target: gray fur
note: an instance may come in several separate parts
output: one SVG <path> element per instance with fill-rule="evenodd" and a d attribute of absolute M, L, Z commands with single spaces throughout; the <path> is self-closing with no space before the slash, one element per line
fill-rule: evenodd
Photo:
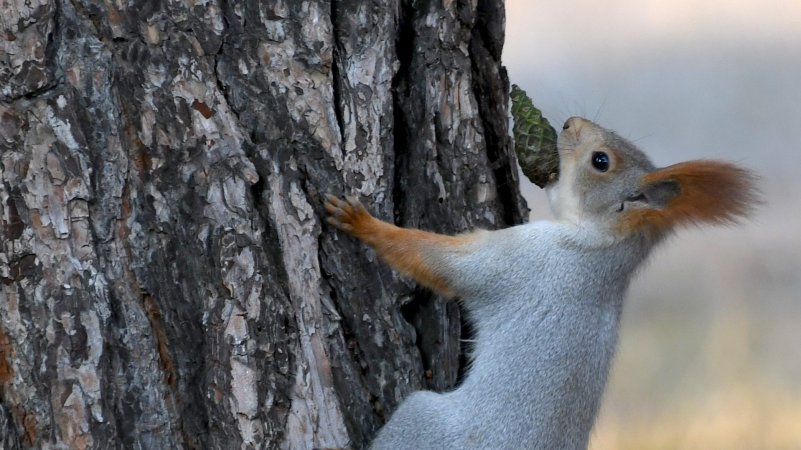
<path fill-rule="evenodd" d="M 448 393 L 417 392 L 403 403 L 373 443 L 373 449 L 509 449 L 584 449 L 599 406 L 614 351 L 623 296 L 632 273 L 649 251 L 643 240 L 633 239 L 621 242 L 591 230 L 555 222 L 536 222 L 504 230 L 484 233 L 467 252 L 431 255 L 454 281 L 476 327 L 476 347 L 469 375 L 461 387 Z"/>

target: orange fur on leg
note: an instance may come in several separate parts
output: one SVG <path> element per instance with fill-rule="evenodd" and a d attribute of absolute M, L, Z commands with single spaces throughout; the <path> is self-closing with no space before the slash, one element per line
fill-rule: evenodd
<path fill-rule="evenodd" d="M 654 171 L 642 177 L 641 185 L 645 187 L 662 183 L 675 183 L 678 187 L 678 195 L 661 208 L 634 209 L 625 214 L 621 224 L 623 229 L 629 231 L 643 231 L 649 234 L 663 235 L 677 226 L 698 223 L 720 223 L 733 222 L 749 214 L 757 202 L 757 196 L 754 185 L 755 177 L 748 171 L 730 163 L 706 160 L 699 160 L 680 163 Z"/>
<path fill-rule="evenodd" d="M 455 294 L 449 281 L 447 271 L 437 261 L 437 256 L 450 252 L 464 251 L 466 245 L 473 239 L 472 235 L 454 236 L 442 235 L 419 230 L 402 228 L 380 220 L 370 215 L 361 203 L 355 198 L 340 199 L 327 194 L 325 207 L 329 215 L 327 219 L 328 223 L 358 238 L 373 248 L 381 258 L 396 270 L 445 296 L 451 296 Z"/>

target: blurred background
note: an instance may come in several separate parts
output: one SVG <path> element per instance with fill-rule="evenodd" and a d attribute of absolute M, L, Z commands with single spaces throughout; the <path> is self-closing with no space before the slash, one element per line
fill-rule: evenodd
<path fill-rule="evenodd" d="M 511 82 L 522 86 L 558 131 L 563 121 L 574 114 L 587 117 L 637 143 L 659 166 L 693 158 L 723 158 L 757 170 L 766 202 L 750 222 L 734 227 L 683 230 L 658 251 L 634 284 L 626 300 L 618 353 L 600 418 L 593 433 L 590 449 L 801 449 L 801 0 L 712 0 L 560 1 L 507 0 L 507 30 L 504 57 Z M 534 219 L 551 216 L 544 194 L 534 185 L 524 187 Z"/>

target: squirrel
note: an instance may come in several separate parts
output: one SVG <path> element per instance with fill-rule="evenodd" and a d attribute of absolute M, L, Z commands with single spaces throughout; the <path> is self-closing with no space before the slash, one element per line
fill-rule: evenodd
<path fill-rule="evenodd" d="M 326 195 L 327 223 L 367 243 L 388 265 L 444 296 L 460 298 L 476 331 L 474 354 L 465 380 L 455 390 L 443 393 L 417 391 L 400 404 L 370 446 L 374 449 L 586 449 L 615 351 L 624 294 L 635 272 L 656 245 L 680 225 L 733 223 L 749 214 L 758 202 L 755 177 L 750 171 L 727 162 L 699 159 L 657 169 L 643 152 L 622 137 L 582 117 L 567 119 L 558 138 L 559 177 L 545 188 L 556 220 L 534 222 L 494 231 L 479 230 L 454 237 L 399 227 L 372 217 L 357 198 Z"/>

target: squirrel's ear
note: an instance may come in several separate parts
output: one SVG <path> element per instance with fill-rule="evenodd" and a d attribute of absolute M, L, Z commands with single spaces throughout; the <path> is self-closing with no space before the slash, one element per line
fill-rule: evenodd
<path fill-rule="evenodd" d="M 649 207 L 631 210 L 623 217 L 622 226 L 627 231 L 640 230 L 651 233 L 663 234 L 677 226 L 696 223 L 720 223 L 733 222 L 748 215 L 758 201 L 754 185 L 755 177 L 747 170 L 726 162 L 701 160 L 681 163 L 653 171 L 640 179 L 640 193 Z"/>
<path fill-rule="evenodd" d="M 670 180 L 658 180 L 653 182 L 645 184 L 641 186 L 639 195 L 644 203 L 653 208 L 664 208 L 667 204 L 678 196 L 681 192 L 680 186 L 676 181 Z"/>

